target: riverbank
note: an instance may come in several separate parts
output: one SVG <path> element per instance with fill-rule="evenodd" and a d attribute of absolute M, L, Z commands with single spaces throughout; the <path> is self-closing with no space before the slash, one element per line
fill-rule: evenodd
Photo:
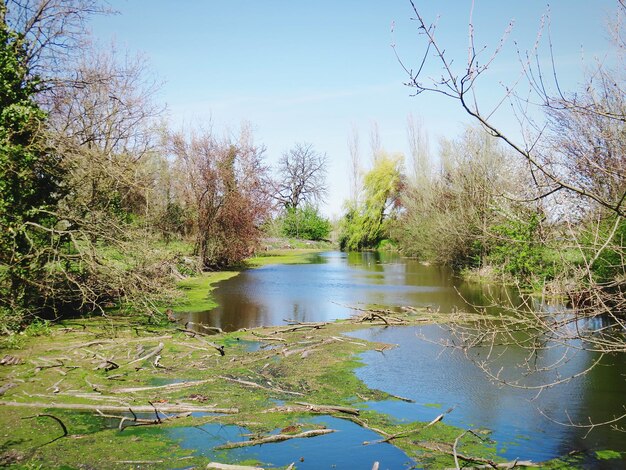
<path fill-rule="evenodd" d="M 445 424 L 445 414 L 434 411 L 431 423 L 401 422 L 368 409 L 367 402 L 401 398 L 367 388 L 352 372 L 360 363 L 356 354 L 373 349 L 383 350 L 390 346 L 351 339 L 342 334 L 372 324 L 382 325 L 400 320 L 405 324 L 424 323 L 430 314 L 414 311 L 384 319 L 380 313 L 354 321 L 287 325 L 212 335 L 190 329 L 192 325 L 173 324 L 165 328 L 150 329 L 121 318 L 103 318 L 65 322 L 50 328 L 46 335 L 29 338 L 21 350 L 5 351 L 6 365 L 1 368 L 2 388 L 0 424 L 4 430 L 0 462 L 5 465 L 41 465 L 47 468 L 205 468 L 210 461 L 260 465 L 265 468 L 283 468 L 290 464 L 256 459 L 254 451 L 244 454 L 229 450 L 273 440 L 277 434 L 288 440 L 332 433 L 331 418 L 344 419 L 376 434 L 369 445 L 385 446 L 391 443 L 406 453 L 407 460 L 438 468 L 454 466 L 453 445 L 458 437 L 456 452 L 469 462 L 501 461 L 489 439 Z M 207 439 L 204 449 L 185 447 L 185 436 L 190 430 L 215 425 L 240 428 L 234 440 Z M 380 450 L 383 465 L 385 452 Z"/>

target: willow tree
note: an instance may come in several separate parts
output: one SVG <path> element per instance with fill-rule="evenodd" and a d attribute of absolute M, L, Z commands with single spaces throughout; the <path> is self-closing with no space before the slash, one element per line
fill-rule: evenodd
<path fill-rule="evenodd" d="M 356 204 L 352 203 L 347 207 L 347 211 L 341 222 L 340 245 L 342 249 L 355 250 L 374 248 L 389 235 L 389 220 L 399 201 L 399 193 L 402 182 L 402 167 L 403 159 L 402 155 L 390 155 L 379 151 L 373 167 L 363 178 L 363 202 Z"/>

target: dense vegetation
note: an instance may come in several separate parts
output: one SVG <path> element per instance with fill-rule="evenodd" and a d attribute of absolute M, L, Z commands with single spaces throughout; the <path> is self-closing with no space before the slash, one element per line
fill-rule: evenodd
<path fill-rule="evenodd" d="M 163 108 L 154 98 L 159 85 L 151 79 L 145 61 L 114 49 L 104 52 L 88 40 L 86 24 L 91 15 L 107 13 L 97 0 L 55 0 L 35 3 L 7 2 L 0 3 L 1 110 L 0 121 L 0 328 L 4 334 L 23 327 L 34 319 L 129 308 L 136 314 L 158 321 L 165 306 L 178 295 L 173 282 L 183 276 L 240 263 L 257 249 L 267 222 L 275 217 L 283 235 L 321 240 L 328 238 L 331 224 L 318 213 L 317 205 L 325 198 L 326 156 L 316 152 L 310 144 L 297 144 L 283 156 L 273 178 L 265 161 L 265 148 L 255 143 L 250 127 L 245 123 L 237 136 L 221 137 L 209 127 L 178 132 L 163 122 Z"/>

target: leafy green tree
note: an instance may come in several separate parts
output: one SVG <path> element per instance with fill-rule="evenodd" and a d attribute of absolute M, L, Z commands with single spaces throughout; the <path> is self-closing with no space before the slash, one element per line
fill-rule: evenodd
<path fill-rule="evenodd" d="M 353 204 L 347 208 L 347 212 L 341 223 L 340 230 L 340 248 L 350 250 L 358 250 L 366 248 L 375 248 L 381 241 L 389 236 L 389 216 L 397 205 L 402 179 L 402 155 L 391 156 L 384 153 L 380 153 L 372 169 L 364 176 L 364 202 L 359 205 Z"/>
<path fill-rule="evenodd" d="M 34 78 L 29 78 L 24 40 L 6 24 L 6 4 L 0 2 L 0 211 L 0 284 L 1 294 L 0 307 L 4 312 L 4 318 L 10 310 L 15 318 L 19 318 L 18 312 L 27 307 L 31 309 L 42 304 L 44 299 L 39 298 L 38 280 L 44 275 L 44 268 L 47 258 L 46 248 L 50 243 L 50 236 L 57 221 L 52 210 L 61 193 L 59 158 L 46 148 L 43 130 L 45 126 L 46 114 L 38 107 L 33 98 L 37 91 L 38 81 Z"/>
<path fill-rule="evenodd" d="M 331 224 L 328 219 L 323 218 L 315 207 L 311 205 L 307 205 L 303 208 L 292 208 L 288 209 L 282 219 L 282 231 L 285 236 L 290 237 L 302 238 L 310 240 L 322 240 L 327 239 L 332 228 Z"/>

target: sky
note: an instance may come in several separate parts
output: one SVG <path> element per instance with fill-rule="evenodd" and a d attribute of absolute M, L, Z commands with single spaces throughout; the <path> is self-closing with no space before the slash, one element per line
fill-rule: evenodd
<path fill-rule="evenodd" d="M 95 40 L 105 47 L 115 46 L 145 56 L 152 73 L 163 83 L 155 99 L 167 104 L 167 117 L 175 129 L 212 124 L 217 132 L 236 134 L 244 120 L 251 124 L 256 142 L 265 146 L 268 164 L 275 164 L 279 157 L 297 143 L 311 143 L 318 152 L 327 154 L 329 194 L 320 211 L 331 217 L 341 215 L 343 202 L 350 197 L 348 140 L 353 130 L 358 131 L 363 172 L 371 165 L 370 137 L 373 126 L 377 127 L 383 150 L 410 154 L 405 123 L 410 114 L 421 121 L 436 156 L 439 138 L 456 138 L 472 120 L 461 111 L 457 102 L 435 94 L 412 95 L 412 90 L 404 84 L 408 78 L 394 53 L 392 43 L 406 67 L 416 69 L 427 44 L 419 33 L 410 0 L 166 0 L 108 0 L 116 15 L 95 18 L 90 25 Z M 606 56 L 609 44 L 605 27 L 614 9 L 614 0 L 558 0 L 549 4 L 538 0 L 516 1 L 476 0 L 472 12 L 476 46 L 493 50 L 512 19 L 515 23 L 503 50 L 480 81 L 477 100 L 487 108 L 502 98 L 504 86 L 513 84 L 519 76 L 520 66 L 515 50 L 532 50 L 543 16 L 549 12 L 554 61 L 563 88 L 574 91 L 583 82 L 584 72 Z M 457 67 L 467 57 L 468 25 L 472 4 L 470 0 L 414 1 L 425 20 L 438 22 L 437 38 Z M 515 121 L 508 107 L 493 115 L 498 124 L 515 133 Z M 549 65 L 547 27 L 542 37 L 540 60 Z M 440 74 L 433 60 L 427 74 Z"/>

